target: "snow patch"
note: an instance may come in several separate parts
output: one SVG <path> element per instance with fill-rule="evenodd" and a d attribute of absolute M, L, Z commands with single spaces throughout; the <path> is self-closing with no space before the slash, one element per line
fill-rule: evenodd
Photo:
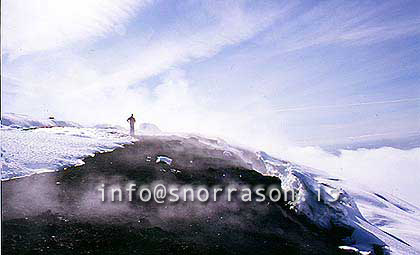
<path fill-rule="evenodd" d="M 160 163 L 161 162 L 165 163 L 169 165 L 171 165 L 171 164 L 173 160 L 170 158 L 166 156 L 157 156 L 156 163 Z"/>
<path fill-rule="evenodd" d="M 1 161 L 1 180 L 20 177 L 38 173 L 56 171 L 67 167 L 80 165 L 84 163 L 81 159 L 91 156 L 98 152 L 106 152 L 111 151 L 126 144 L 132 143 L 136 140 L 120 130 L 112 129 L 78 128 L 74 127 L 54 127 L 50 128 L 21 129 L 7 128 L 1 128 L 1 150 L 2 154 Z"/>
<path fill-rule="evenodd" d="M 2 114 L 1 123 L 2 126 L 6 126 L 14 128 L 26 128 L 49 127 L 53 127 L 57 126 L 62 127 L 80 127 L 82 126 L 74 122 L 68 121 L 64 121 L 52 119 L 48 119 L 36 118 L 21 114 L 9 113 Z"/>

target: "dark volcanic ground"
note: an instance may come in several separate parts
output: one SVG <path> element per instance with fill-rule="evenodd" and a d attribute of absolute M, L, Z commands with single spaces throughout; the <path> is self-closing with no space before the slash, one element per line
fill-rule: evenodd
<path fill-rule="evenodd" d="M 258 184 L 266 186 L 273 184 L 281 185 L 279 179 L 262 175 L 252 170 L 237 154 L 225 153 L 221 150 L 202 143 L 196 138 L 183 138 L 176 136 L 145 136 L 137 143 L 109 153 L 98 154 L 85 160 L 85 165 L 53 173 L 46 173 L 9 181 L 2 182 L 2 254 L 171 254 L 337 254 L 338 241 L 342 236 L 336 232 L 324 232 L 289 211 L 283 202 L 271 203 L 233 201 L 231 202 L 221 199 L 217 202 L 184 202 L 159 204 L 152 202 L 146 203 L 134 198 L 133 202 L 128 202 L 125 196 L 123 202 L 101 202 L 101 194 L 97 189 L 102 182 L 108 187 L 112 185 L 120 185 L 123 189 L 127 183 L 131 182 L 137 185 L 150 184 L 158 180 L 170 184 L 204 185 L 208 186 L 233 184 L 254 186 Z M 155 163 L 156 155 L 166 155 L 173 159 L 171 166 L 161 163 Z M 255 160 L 254 165 L 259 163 L 253 153 L 243 151 Z M 218 141 L 207 140 L 209 144 Z"/>

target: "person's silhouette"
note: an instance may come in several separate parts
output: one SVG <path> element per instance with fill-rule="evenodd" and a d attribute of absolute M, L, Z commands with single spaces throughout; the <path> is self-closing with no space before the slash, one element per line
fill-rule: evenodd
<path fill-rule="evenodd" d="M 132 113 L 131 115 L 127 120 L 128 123 L 129 121 L 130 125 L 130 135 L 133 136 L 134 136 L 135 132 L 134 129 L 134 125 L 136 121 Z"/>

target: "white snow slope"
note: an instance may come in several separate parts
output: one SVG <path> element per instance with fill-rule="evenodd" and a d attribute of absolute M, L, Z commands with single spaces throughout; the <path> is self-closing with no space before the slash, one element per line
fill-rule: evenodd
<path fill-rule="evenodd" d="M 82 126 L 78 124 L 70 121 L 61 121 L 53 119 L 43 119 L 35 118 L 25 115 L 21 114 L 9 113 L 3 113 L 2 116 L 1 120 L 2 126 L 5 126 L 15 128 L 25 128 L 48 127 L 52 127 L 56 126 L 67 127 L 80 127 Z"/>
<path fill-rule="evenodd" d="M 129 136 L 125 130 L 114 128 L 89 128 L 75 127 L 80 125 L 70 122 L 54 121 L 30 118 L 23 115 L 10 114 L 2 117 L 2 126 L 0 130 L 1 142 L 1 180 L 20 177 L 42 172 L 51 171 L 56 171 L 70 166 L 83 164 L 82 159 L 88 156 L 92 156 L 97 152 L 104 152 L 111 151 L 126 144 L 132 143 L 136 140 Z"/>
<path fill-rule="evenodd" d="M 295 190 L 296 202 L 291 203 L 291 207 L 298 213 L 305 215 L 318 225 L 327 228 L 332 224 L 353 226 L 356 230 L 348 241 L 350 246 L 362 252 L 373 252 L 373 245 L 387 245 L 391 254 L 420 254 L 420 209 L 387 193 L 378 193 L 356 183 L 335 178 L 324 172 L 287 161 L 274 158 L 263 152 L 256 152 L 260 159 L 264 162 L 265 169 L 256 169 L 264 174 L 279 177 L 282 181 L 282 187 L 287 190 Z"/>

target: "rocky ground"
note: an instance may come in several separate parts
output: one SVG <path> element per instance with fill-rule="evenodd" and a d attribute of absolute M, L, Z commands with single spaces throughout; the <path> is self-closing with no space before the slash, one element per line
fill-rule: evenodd
<path fill-rule="evenodd" d="M 249 163 L 235 153 L 227 153 L 211 144 L 217 145 L 218 141 L 206 139 L 206 144 L 196 138 L 185 138 L 177 136 L 144 136 L 136 143 L 109 153 L 98 154 L 85 160 L 86 164 L 57 172 L 40 174 L 19 179 L 2 182 L 2 251 L 6 254 L 188 254 L 337 254 L 340 239 L 348 233 L 342 230 L 323 231 L 291 212 L 282 200 L 276 203 L 246 202 L 235 200 L 231 202 L 222 199 L 217 202 L 184 202 L 159 204 L 152 202 L 146 203 L 136 199 L 129 203 L 125 192 L 123 202 L 101 202 L 101 194 L 98 188 L 103 182 L 107 187 L 125 186 L 129 182 L 134 183 L 138 186 L 159 181 L 169 184 L 185 185 L 204 185 L 208 186 L 233 184 L 254 186 L 259 185 L 267 186 L 272 184 L 281 185 L 279 179 L 262 175 L 250 169 Z M 156 157 L 164 155 L 173 159 L 172 164 L 156 163 Z M 252 152 L 242 151 L 250 157 L 258 165 L 258 160 Z"/>

